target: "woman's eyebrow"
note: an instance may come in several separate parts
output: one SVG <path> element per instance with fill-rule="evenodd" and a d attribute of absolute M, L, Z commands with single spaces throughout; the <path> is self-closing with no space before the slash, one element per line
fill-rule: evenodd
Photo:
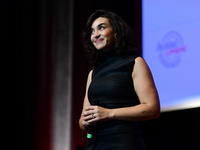
<path fill-rule="evenodd" d="M 101 23 L 96 26 L 99 27 L 103 25 L 106 25 L 106 23 Z M 93 29 L 93 28 L 94 27 L 90 28 Z"/>
<path fill-rule="evenodd" d="M 98 27 L 104 25 L 106 25 L 106 23 L 100 23 L 98 26 Z"/>

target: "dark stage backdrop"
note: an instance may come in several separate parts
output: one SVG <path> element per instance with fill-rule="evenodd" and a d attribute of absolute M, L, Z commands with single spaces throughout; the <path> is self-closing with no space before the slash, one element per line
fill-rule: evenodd
<path fill-rule="evenodd" d="M 1 3 L 1 40 L 2 44 L 1 49 L 1 109 L 0 136 L 0 149 L 5 150 L 37 150 L 70 149 L 71 143 L 71 120 L 72 82 L 72 34 L 72 25 L 73 21 L 72 17 L 73 11 L 72 1 L 42 0 L 18 0 L 14 1 L 4 0 Z"/>
<path fill-rule="evenodd" d="M 66 1 L 58 0 L 14 0 L 3 0 L 1 3 L 1 53 L 0 57 L 1 63 L 0 84 L 1 90 L 0 139 L 0 149 L 5 150 L 82 150 L 85 142 L 85 133 L 79 129 L 78 120 L 81 112 L 85 89 L 86 80 L 90 67 L 87 62 L 81 40 L 81 34 L 87 18 L 95 10 L 101 8 L 105 8 L 115 12 L 127 21 L 134 30 L 140 44 L 142 37 L 141 5 L 141 1 L 123 0 L 124 1 L 106 0 L 99 1 L 85 0 Z M 147 150 L 175 150 L 179 149 L 184 150 L 195 150 L 200 148 L 200 131 L 199 127 L 200 123 L 199 118 L 200 108 L 162 113 L 159 119 L 139 123 L 147 146 Z"/>

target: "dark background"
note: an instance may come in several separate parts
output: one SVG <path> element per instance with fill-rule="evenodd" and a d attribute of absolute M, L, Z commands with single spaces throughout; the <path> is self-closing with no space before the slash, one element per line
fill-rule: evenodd
<path fill-rule="evenodd" d="M 45 93 L 41 95 L 39 90 L 41 85 L 40 79 L 41 73 L 39 69 L 41 65 L 38 60 L 40 56 L 38 42 L 38 37 L 40 32 L 38 16 L 41 15 L 38 8 L 39 0 L 1 0 L 1 14 L 1 36 L 0 59 L 1 63 L 0 82 L 0 88 L 1 92 L 0 99 L 0 149 L 5 150 L 51 150 L 51 132 L 50 117 L 51 111 L 50 107 L 51 103 L 50 88 L 47 88 Z M 105 0 L 98 1 L 92 0 L 74 0 L 73 16 L 74 15 L 73 21 L 74 25 L 73 32 L 74 41 L 73 46 L 73 102 L 72 113 L 73 117 L 72 124 L 72 150 L 81 149 L 85 141 L 85 134 L 78 128 L 78 120 L 81 112 L 86 80 L 90 68 L 87 62 L 81 41 L 81 33 L 87 19 L 92 12 L 98 8 L 102 8 L 110 10 L 121 16 L 133 29 L 141 45 L 142 37 L 141 1 L 137 0 L 133 1 L 129 0 L 118 1 L 112 0 L 107 1 Z M 162 113 L 159 119 L 139 123 L 144 134 L 144 138 L 148 150 L 195 150 L 200 149 L 200 131 L 199 127 L 200 123 L 200 108 L 175 111 Z M 48 65 L 45 69 L 45 78 L 47 86 L 51 84 L 50 80 L 51 74 L 51 59 L 49 54 L 46 58 Z M 48 20 L 51 20 L 51 13 L 52 2 L 48 1 L 49 16 Z"/>

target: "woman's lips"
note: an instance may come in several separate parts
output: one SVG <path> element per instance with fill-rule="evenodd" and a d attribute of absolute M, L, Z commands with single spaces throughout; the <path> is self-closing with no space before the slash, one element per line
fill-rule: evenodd
<path fill-rule="evenodd" d="M 95 42 L 96 43 L 100 42 L 104 39 L 96 39 Z"/>

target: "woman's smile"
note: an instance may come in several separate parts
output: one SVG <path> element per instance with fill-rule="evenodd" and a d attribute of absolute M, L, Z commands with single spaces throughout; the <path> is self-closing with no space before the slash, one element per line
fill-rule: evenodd
<path fill-rule="evenodd" d="M 103 41 L 103 38 L 98 38 L 100 39 L 96 39 L 95 42 L 95 43 L 99 43 L 99 42 Z"/>

